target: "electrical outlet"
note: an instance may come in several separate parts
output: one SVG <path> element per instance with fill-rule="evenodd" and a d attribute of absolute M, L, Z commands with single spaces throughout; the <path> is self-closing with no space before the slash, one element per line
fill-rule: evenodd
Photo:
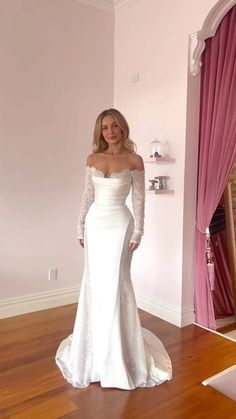
<path fill-rule="evenodd" d="M 48 280 L 51 281 L 57 280 L 57 268 L 49 268 L 48 276 Z"/>

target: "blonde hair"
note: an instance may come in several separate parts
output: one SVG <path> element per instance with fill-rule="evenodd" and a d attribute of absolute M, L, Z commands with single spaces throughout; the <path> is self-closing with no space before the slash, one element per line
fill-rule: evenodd
<path fill-rule="evenodd" d="M 99 153 L 105 151 L 108 147 L 108 145 L 104 138 L 102 134 L 102 121 L 105 116 L 110 115 L 112 116 L 120 128 L 122 132 L 122 148 L 129 152 L 134 153 L 136 148 L 135 144 L 129 137 L 129 127 L 127 122 L 124 116 L 116 109 L 112 108 L 105 110 L 99 114 L 96 120 L 95 125 L 94 131 L 93 148 L 93 153 Z"/>

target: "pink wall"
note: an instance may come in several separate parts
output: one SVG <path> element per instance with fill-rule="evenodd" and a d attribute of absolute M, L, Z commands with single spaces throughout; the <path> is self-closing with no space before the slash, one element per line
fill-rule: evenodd
<path fill-rule="evenodd" d="M 193 319 L 193 261 L 192 256 L 194 221 L 193 214 L 188 212 L 194 210 L 194 199 L 196 179 L 196 131 L 194 131 L 194 122 L 189 117 L 187 137 L 186 132 L 188 53 L 188 37 L 190 33 L 200 30 L 207 15 L 216 2 L 215 0 L 180 0 L 176 2 L 169 0 L 137 0 L 134 4 L 120 11 L 116 18 L 115 31 L 115 106 L 124 112 L 130 124 L 132 136 L 138 146 L 138 152 L 148 159 L 150 141 L 157 137 L 169 141 L 171 145 L 171 156 L 177 160 L 174 164 L 151 165 L 146 163 L 147 180 L 158 174 L 170 176 L 169 187 L 175 189 L 175 195 L 154 196 L 147 193 L 146 206 L 146 228 L 143 242 L 134 259 L 133 270 L 133 279 L 136 290 L 157 314 L 165 318 L 175 316 L 185 323 Z M 131 83 L 131 76 L 139 72 L 139 82 Z M 188 99 L 188 105 L 194 107 L 195 95 Z M 188 145 L 186 150 L 186 140 Z"/>
<path fill-rule="evenodd" d="M 0 265 L 1 299 L 70 287 L 77 286 L 81 279 L 83 263 L 83 253 L 76 240 L 76 223 L 83 186 L 85 156 L 89 153 L 95 116 L 104 108 L 113 105 L 113 73 L 114 16 L 98 9 L 80 4 L 73 0 L 23 0 L 15 2 L 2 2 L 0 17 L 1 62 L 0 71 L 1 94 L 0 99 L 0 135 L 1 141 L 0 168 L 0 185 L 1 190 L 0 225 L 1 267 Z M 57 267 L 59 271 L 58 281 L 48 282 L 48 267 Z"/>

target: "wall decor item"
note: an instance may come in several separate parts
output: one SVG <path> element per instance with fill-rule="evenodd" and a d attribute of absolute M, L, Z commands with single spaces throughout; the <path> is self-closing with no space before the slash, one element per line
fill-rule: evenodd
<path fill-rule="evenodd" d="M 152 184 L 149 186 L 149 190 L 154 191 L 155 191 L 155 187 L 156 181 L 155 179 L 152 179 L 148 181 Z"/>
<path fill-rule="evenodd" d="M 169 176 L 155 176 L 154 178 L 156 181 L 155 186 L 155 190 L 160 190 L 167 189 L 167 179 L 169 179 Z"/>
<path fill-rule="evenodd" d="M 169 179 L 169 176 L 155 176 L 154 179 L 150 179 L 149 181 L 151 184 L 148 190 L 150 191 L 154 191 L 154 193 L 159 193 L 162 191 L 169 191 L 167 185 L 167 179 Z"/>
<path fill-rule="evenodd" d="M 173 163 L 175 162 L 175 159 L 167 155 L 161 156 L 160 153 L 162 152 L 163 148 L 158 147 L 160 146 L 159 140 L 161 143 L 161 140 L 156 139 L 150 143 L 150 156 L 150 160 L 145 160 L 144 163 L 158 164 Z M 152 194 L 173 194 L 176 192 L 172 189 L 168 189 L 168 186 L 167 181 L 169 178 L 169 176 L 159 175 L 160 176 L 156 176 L 152 179 L 149 179 L 150 184 L 147 190 L 147 192 L 151 193 Z M 155 153 L 158 153 L 159 157 L 155 157 Z M 165 143 L 166 142 L 162 142 L 162 147 L 164 147 Z"/>
<path fill-rule="evenodd" d="M 165 152 L 164 147 L 165 141 L 159 140 L 161 139 L 156 138 L 155 140 L 150 143 L 150 158 L 154 160 L 158 160 L 160 158 L 165 156 Z"/>

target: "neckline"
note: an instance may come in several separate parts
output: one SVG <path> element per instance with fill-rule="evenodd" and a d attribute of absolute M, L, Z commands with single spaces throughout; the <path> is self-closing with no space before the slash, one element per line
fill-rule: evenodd
<path fill-rule="evenodd" d="M 100 176 L 101 177 L 105 179 L 109 179 L 114 177 L 114 175 L 118 175 L 126 172 L 131 174 L 134 173 L 144 173 L 144 171 L 139 171 L 141 170 L 135 169 L 125 168 L 119 171 L 115 172 L 111 172 L 109 176 L 107 176 L 100 170 L 93 166 L 87 166 L 88 169 L 96 171 Z"/>

